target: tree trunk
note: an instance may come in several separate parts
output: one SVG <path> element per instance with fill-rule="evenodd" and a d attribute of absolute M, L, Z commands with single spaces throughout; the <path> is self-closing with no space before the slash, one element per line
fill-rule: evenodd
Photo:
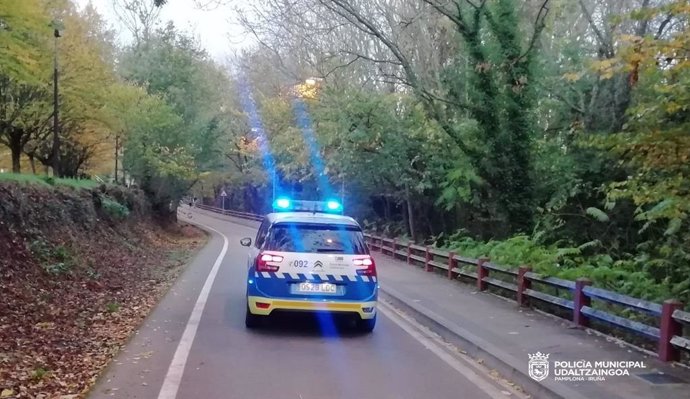
<path fill-rule="evenodd" d="M 413 242 L 417 243 L 417 237 L 415 229 L 415 224 L 414 217 L 413 208 L 408 187 L 406 187 L 406 205 L 408 225 L 410 236 Z"/>
<path fill-rule="evenodd" d="M 32 173 L 32 174 L 36 175 L 36 170 L 35 159 L 33 155 L 28 155 L 31 167 Z"/>
<path fill-rule="evenodd" d="M 15 173 L 21 173 L 20 156 L 21 153 L 16 151 L 12 148 L 12 172 Z"/>
<path fill-rule="evenodd" d="M 390 204 L 387 196 L 385 196 L 383 197 L 384 203 L 384 220 L 387 222 L 391 221 L 390 206 Z"/>
<path fill-rule="evenodd" d="M 21 173 L 21 162 L 20 164 L 22 148 L 21 143 L 21 134 L 12 134 L 10 138 L 10 145 L 12 164 L 12 173 Z"/>

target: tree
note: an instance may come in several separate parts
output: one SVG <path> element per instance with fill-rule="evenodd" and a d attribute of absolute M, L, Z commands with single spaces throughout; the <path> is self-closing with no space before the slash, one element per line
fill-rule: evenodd
<path fill-rule="evenodd" d="M 40 79 L 40 72 L 46 65 L 48 61 L 47 40 L 50 36 L 49 24 L 50 20 L 41 1 L 37 0 L 16 1 L 12 0 L 0 0 L 0 47 L 2 55 L 0 59 L 0 75 L 17 80 L 25 80 L 36 84 Z"/>
<path fill-rule="evenodd" d="M 157 24 L 159 23 L 161 8 L 166 2 L 165 0 L 115 0 L 113 3 L 113 9 L 121 22 L 130 32 L 133 36 L 135 41 L 135 46 L 138 46 L 149 41 L 155 30 Z"/>
<path fill-rule="evenodd" d="M 637 207 L 635 219 L 643 224 L 640 233 L 649 240 L 646 246 L 654 258 L 646 268 L 658 281 L 681 283 L 673 288 L 679 295 L 690 288 L 687 265 L 689 259 L 690 235 L 684 225 L 689 221 L 690 209 L 690 116 L 687 109 L 690 102 L 690 30 L 686 26 L 663 39 L 655 36 L 627 36 L 623 38 L 626 44 L 620 53 L 618 69 L 636 75 L 634 103 L 629 112 L 630 120 L 623 131 L 594 141 L 597 145 L 608 149 L 632 170 L 625 180 L 612 182 L 609 186 L 608 197 L 613 203 L 631 199 Z M 654 8 L 649 16 L 668 15 L 687 20 L 690 12 L 685 1 L 674 1 L 666 6 Z"/>
<path fill-rule="evenodd" d="M 173 215 L 169 206 L 171 202 L 176 203 L 189 188 L 197 175 L 196 165 L 194 161 L 195 149 L 187 147 L 188 139 L 182 119 L 174 111 L 160 96 L 150 95 L 142 95 L 129 111 L 126 124 L 129 128 L 124 146 L 124 155 L 123 164 L 126 171 L 149 197 L 156 212 L 165 220 Z"/>
<path fill-rule="evenodd" d="M 60 77 L 60 141 L 65 143 L 64 148 L 60 148 L 60 163 L 65 158 L 64 165 L 58 165 L 59 170 L 53 172 L 58 175 L 73 176 L 80 174 L 93 155 L 98 154 L 102 155 L 101 160 L 107 162 L 110 158 L 110 154 L 103 151 L 110 141 L 110 131 L 106 123 L 104 106 L 109 100 L 109 94 L 106 90 L 115 79 L 113 35 L 108 29 L 102 18 L 90 4 L 80 12 L 69 2 L 55 1 L 53 6 L 66 28 L 58 42 Z M 32 156 L 46 165 L 53 165 L 52 146 L 47 143 L 36 143 Z"/>
<path fill-rule="evenodd" d="M 20 158 L 28 143 L 44 139 L 49 127 L 51 115 L 49 109 L 49 92 L 48 87 L 19 82 L 8 77 L 0 77 L 0 142 L 11 150 L 12 170 L 15 174 L 21 172 Z"/>
<path fill-rule="evenodd" d="M 98 153 L 102 144 L 108 140 L 108 130 L 103 121 L 103 105 L 107 100 L 106 86 L 114 79 L 112 35 L 107 30 L 103 21 L 92 6 L 88 6 L 80 13 L 69 1 L 58 0 L 47 3 L 48 11 L 67 27 L 58 43 L 58 52 L 60 56 L 60 137 L 67 144 L 60 152 L 67 162 L 52 172 L 56 175 L 76 175 L 91 155 Z M 44 45 L 50 36 L 48 29 L 49 21 L 45 15 L 36 11 L 47 8 L 28 1 L 27 6 L 36 7 L 32 13 L 18 5 L 10 7 L 2 19 L 11 33 L 7 36 L 10 52 L 0 60 L 9 64 L 19 59 L 22 68 L 11 69 L 5 74 L 0 74 L 1 91 L 0 142 L 9 147 L 12 153 L 13 170 L 19 172 L 21 154 L 25 152 L 34 166 L 34 159 L 54 167 L 52 146 L 47 141 L 52 113 L 48 82 L 52 74 L 52 67 L 48 61 L 53 50 Z M 47 27 L 37 29 L 41 22 Z M 45 34 L 43 38 L 36 35 Z M 40 57 L 35 60 L 32 55 Z"/>
<path fill-rule="evenodd" d="M 24 148 L 30 140 L 36 139 L 47 126 L 49 113 L 48 115 L 44 106 L 47 99 L 47 86 L 43 83 L 48 62 L 46 43 L 50 33 L 48 27 L 50 20 L 38 1 L 15 2 L 3 0 L 0 4 L 0 48 L 2 52 L 0 59 L 0 143 L 8 147 L 11 152 L 13 172 L 18 173 L 20 169 L 20 158 Z"/>
<path fill-rule="evenodd" d="M 533 84 L 537 80 L 533 68 L 548 10 L 548 1 L 544 1 L 530 14 L 533 24 L 527 37 L 523 33 L 523 24 L 515 2 L 510 0 L 473 2 L 461 0 L 451 2 L 415 1 L 394 2 L 379 0 L 373 8 L 360 2 L 343 0 L 319 0 L 289 8 L 279 0 L 268 0 L 265 9 L 256 13 L 254 23 L 247 17 L 245 21 L 263 44 L 280 57 L 283 66 L 289 66 L 284 57 L 285 51 L 271 43 L 285 43 L 284 37 L 293 37 L 291 48 L 315 44 L 315 51 L 327 50 L 326 55 L 306 54 L 306 63 L 319 71 L 318 64 L 332 65 L 336 54 L 349 55 L 350 60 L 330 70 L 348 67 L 360 60 L 374 64 L 373 70 L 391 91 L 411 90 L 422 103 L 428 116 L 432 118 L 465 155 L 476 171 L 476 188 L 483 199 L 485 217 L 493 221 L 499 235 L 515 229 L 526 229 L 531 226 L 534 195 L 531 169 L 531 141 L 535 132 L 531 115 L 534 104 Z M 461 120 L 472 119 L 477 127 L 470 136 Z M 353 33 L 360 41 L 350 39 L 339 40 L 343 34 Z M 306 31 L 321 39 L 308 39 Z"/>
<path fill-rule="evenodd" d="M 169 201 L 176 202 L 198 180 L 201 174 L 217 166 L 222 152 L 218 145 L 222 132 L 222 121 L 227 99 L 222 91 L 231 86 L 228 78 L 209 58 L 193 39 L 177 31 L 171 23 L 157 31 L 149 37 L 148 41 L 130 47 L 123 54 L 120 65 L 123 77 L 132 84 L 145 88 L 147 94 L 156 100 L 146 100 L 142 103 L 156 116 L 155 120 L 147 120 L 142 116 L 128 124 L 124 137 L 124 165 L 128 172 L 152 198 L 156 208 L 164 218 L 170 216 Z M 166 114 L 170 124 L 162 124 Z"/>

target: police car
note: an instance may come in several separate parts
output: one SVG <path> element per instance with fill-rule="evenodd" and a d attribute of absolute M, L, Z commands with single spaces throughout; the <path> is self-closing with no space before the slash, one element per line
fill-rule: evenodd
<path fill-rule="evenodd" d="M 355 317 L 357 328 L 364 332 L 371 332 L 375 327 L 378 286 L 375 262 L 370 255 L 360 226 L 355 220 L 342 214 L 342 205 L 336 201 L 296 201 L 280 197 L 274 204 L 274 212 L 265 216 L 253 242 L 251 238 L 243 238 L 240 244 L 250 248 L 248 264 L 246 326 L 252 328 L 259 326 L 265 317 L 277 312 L 325 312 L 351 315 Z"/>

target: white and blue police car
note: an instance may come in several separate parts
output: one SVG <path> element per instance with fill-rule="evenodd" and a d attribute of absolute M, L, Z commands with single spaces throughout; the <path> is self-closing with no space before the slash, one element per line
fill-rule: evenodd
<path fill-rule="evenodd" d="M 253 242 L 251 238 L 243 238 L 240 244 L 250 248 L 248 262 L 246 326 L 252 328 L 259 326 L 264 318 L 276 312 L 325 312 L 351 315 L 355 317 L 357 328 L 364 332 L 370 332 L 375 328 L 378 287 L 376 267 L 367 247 L 361 227 L 354 219 L 342 214 L 342 205 L 336 201 L 298 201 L 280 197 L 274 203 L 274 212 L 265 216 Z"/>

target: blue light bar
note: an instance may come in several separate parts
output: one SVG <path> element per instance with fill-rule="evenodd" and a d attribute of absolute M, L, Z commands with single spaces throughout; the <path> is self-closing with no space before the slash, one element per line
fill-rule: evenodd
<path fill-rule="evenodd" d="M 321 201 L 291 200 L 283 197 L 275 200 L 273 206 L 275 212 L 296 212 L 333 213 L 342 214 L 343 210 L 343 206 L 340 202 L 335 200 Z"/>
<path fill-rule="evenodd" d="M 289 199 L 285 198 L 279 198 L 275 200 L 274 204 L 274 208 L 280 210 L 287 210 L 291 209 L 291 202 Z"/>
<path fill-rule="evenodd" d="M 333 200 L 328 200 L 326 204 L 328 210 L 331 211 L 340 211 L 342 208 L 342 204 L 341 206 L 340 202 Z"/>

